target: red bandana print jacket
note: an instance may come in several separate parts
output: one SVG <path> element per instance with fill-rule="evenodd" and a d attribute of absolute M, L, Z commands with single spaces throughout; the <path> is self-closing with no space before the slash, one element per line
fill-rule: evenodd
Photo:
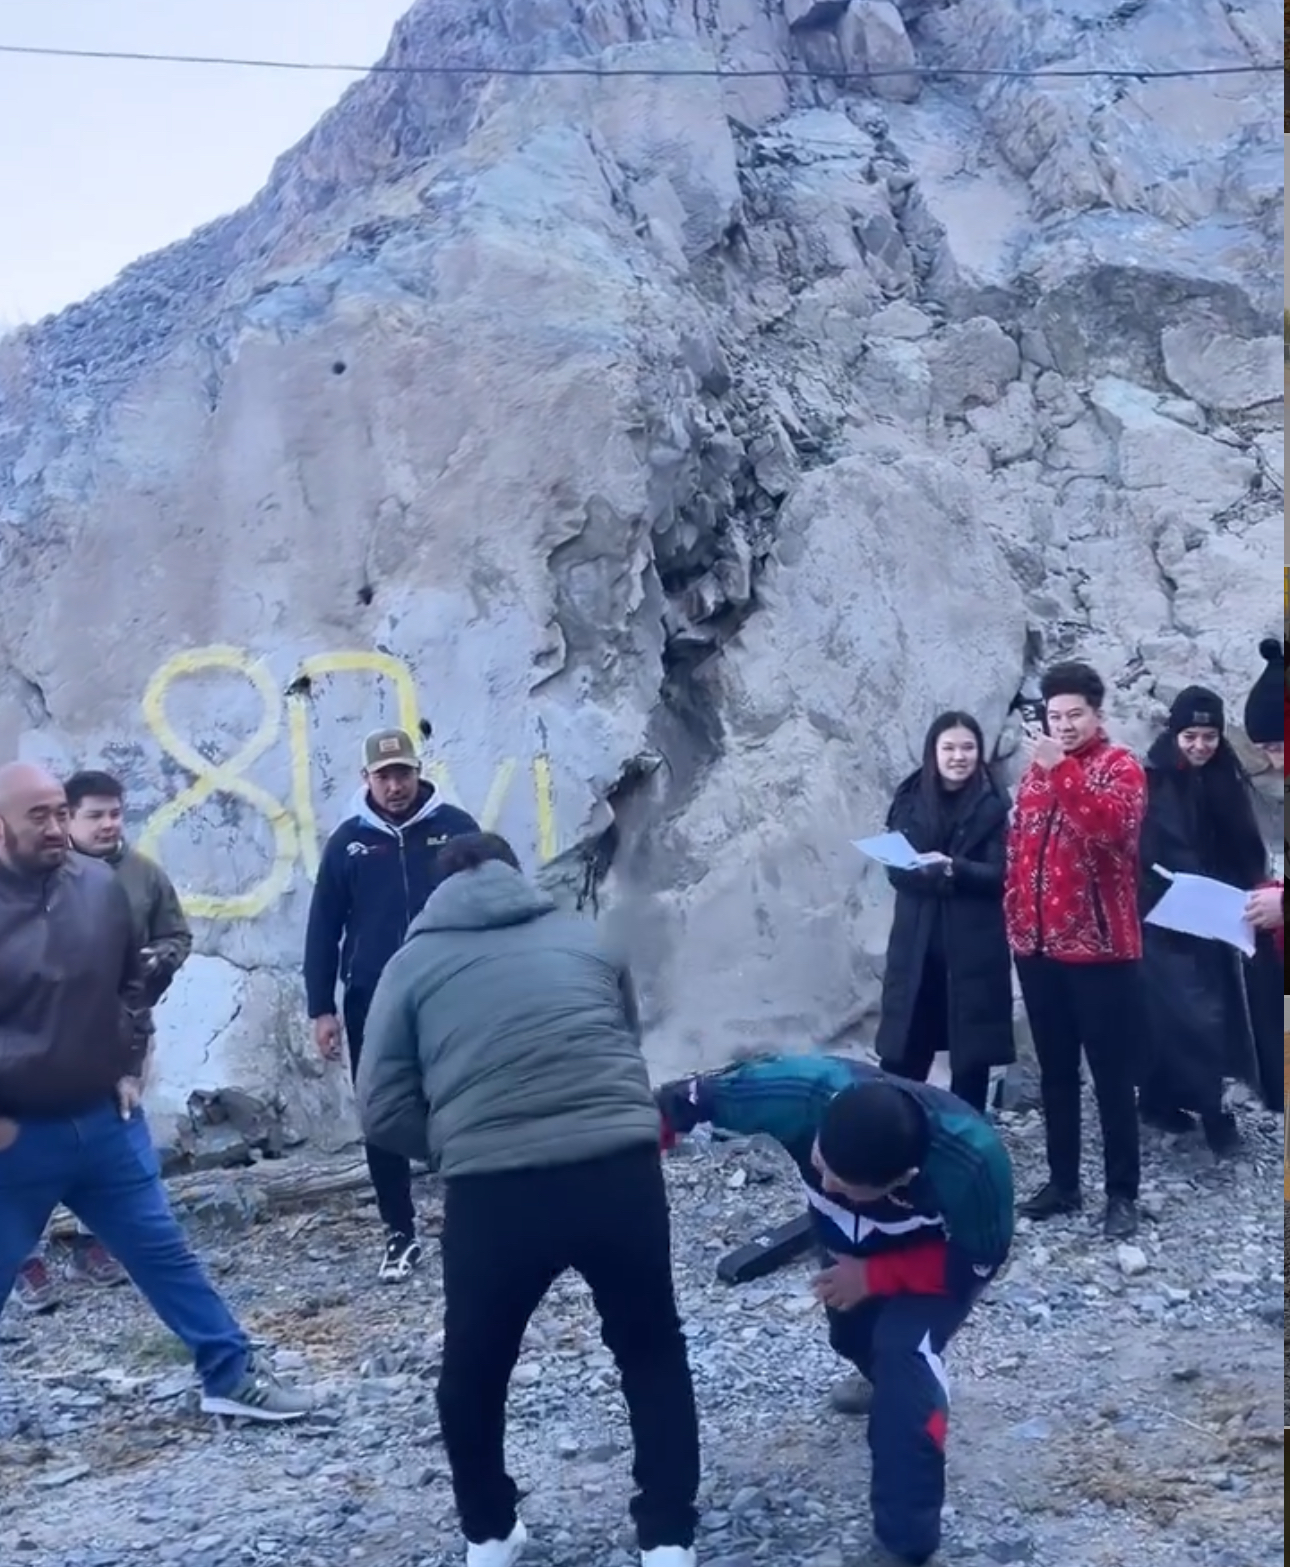
<path fill-rule="evenodd" d="M 1137 959 L 1143 954 L 1138 899 L 1140 833 L 1147 800 L 1144 768 L 1131 752 L 1101 737 L 1049 770 L 1031 765 L 1021 780 L 1009 834 L 1004 904 L 1009 944 L 1018 957 L 1041 953 L 1063 962 L 1100 962 Z"/>

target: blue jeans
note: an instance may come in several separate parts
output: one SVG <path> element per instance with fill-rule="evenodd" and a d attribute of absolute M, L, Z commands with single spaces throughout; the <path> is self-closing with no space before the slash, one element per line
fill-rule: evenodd
<path fill-rule="evenodd" d="M 241 1384 L 251 1359 L 248 1339 L 204 1273 L 170 1207 L 146 1120 L 139 1110 L 127 1121 L 110 1101 L 76 1118 L 20 1121 L 17 1139 L 0 1153 L 0 1309 L 7 1300 L 19 1269 L 38 1243 L 57 1204 L 64 1203 L 120 1262 L 165 1326 L 190 1350 L 205 1391 L 216 1396 L 228 1396 Z"/>

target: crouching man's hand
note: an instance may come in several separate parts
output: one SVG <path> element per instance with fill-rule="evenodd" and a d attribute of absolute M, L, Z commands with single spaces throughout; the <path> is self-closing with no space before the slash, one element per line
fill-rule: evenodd
<path fill-rule="evenodd" d="M 672 1148 L 679 1138 L 691 1132 L 703 1117 L 698 1102 L 698 1078 L 689 1078 L 663 1084 L 656 1089 L 654 1096 L 662 1121 L 662 1133 L 661 1144 L 664 1150 Z"/>
<path fill-rule="evenodd" d="M 18 1123 L 10 1119 L 0 1118 L 0 1153 L 8 1150 L 17 1140 L 19 1133 Z"/>
<path fill-rule="evenodd" d="M 116 1095 L 118 1107 L 123 1120 L 130 1120 L 137 1109 L 141 1106 L 143 1094 L 142 1084 L 137 1077 L 124 1077 L 116 1084 Z"/>
<path fill-rule="evenodd" d="M 870 1294 L 867 1264 L 862 1258 L 845 1257 L 833 1257 L 831 1264 L 816 1276 L 812 1287 L 817 1299 L 828 1308 L 837 1311 L 850 1310 L 862 1303 Z"/>

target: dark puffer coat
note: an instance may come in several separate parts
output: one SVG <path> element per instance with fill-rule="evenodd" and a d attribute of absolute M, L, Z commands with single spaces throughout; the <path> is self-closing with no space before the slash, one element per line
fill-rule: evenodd
<path fill-rule="evenodd" d="M 948 981 L 949 1049 L 952 1068 L 959 1073 L 974 1067 L 1006 1065 L 1014 1060 L 1010 955 L 1005 931 L 1002 901 L 1009 800 L 984 772 L 966 786 L 970 792 L 949 821 L 943 823 L 922 789 L 918 772 L 900 784 L 888 815 L 887 829 L 902 832 L 917 851 L 947 853 L 955 864 L 952 877 L 936 871 L 888 871 L 897 895 L 883 985 L 882 1012 L 876 1045 L 880 1059 L 894 1064 L 904 1057 L 928 958 L 944 962 Z"/>
<path fill-rule="evenodd" d="M 1144 987 L 1151 1023 L 1151 1050 L 1144 1083 L 1154 1101 L 1197 1112 L 1216 1112 L 1224 1078 L 1237 1078 L 1261 1087 L 1254 1028 L 1257 1003 L 1250 992 L 1251 966 L 1231 947 L 1147 924 L 1144 928 Z M 1249 787 L 1234 756 L 1227 750 L 1200 770 L 1180 761 L 1172 736 L 1165 734 L 1152 746 L 1147 763 L 1148 803 L 1141 840 L 1144 914 L 1159 901 L 1168 883 L 1151 868 L 1206 876 L 1249 890 L 1265 880 L 1268 856 L 1256 819 Z"/>

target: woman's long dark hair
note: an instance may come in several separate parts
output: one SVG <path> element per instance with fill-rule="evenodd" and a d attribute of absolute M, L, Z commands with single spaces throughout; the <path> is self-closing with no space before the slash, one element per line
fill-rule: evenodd
<path fill-rule="evenodd" d="M 951 801 L 960 796 L 965 804 L 967 799 L 975 797 L 983 785 L 988 785 L 990 781 L 986 763 L 986 750 L 983 732 L 977 719 L 966 711 L 952 710 L 940 714 L 929 725 L 924 741 L 920 780 L 920 793 L 932 821 L 944 820 Z M 955 728 L 965 729 L 973 735 L 978 749 L 978 763 L 976 772 L 954 796 L 945 789 L 937 764 L 937 743 L 942 735 Z"/>
<path fill-rule="evenodd" d="M 1172 775 L 1181 789 L 1188 791 L 1196 813 L 1195 825 L 1218 860 L 1214 873 L 1239 885 L 1252 886 L 1266 874 L 1268 849 L 1258 822 L 1253 781 L 1230 742 L 1223 736 L 1211 760 L 1196 768 L 1183 756 L 1174 734 L 1167 731 L 1156 738 L 1148 753 L 1148 762 L 1166 776 Z"/>

